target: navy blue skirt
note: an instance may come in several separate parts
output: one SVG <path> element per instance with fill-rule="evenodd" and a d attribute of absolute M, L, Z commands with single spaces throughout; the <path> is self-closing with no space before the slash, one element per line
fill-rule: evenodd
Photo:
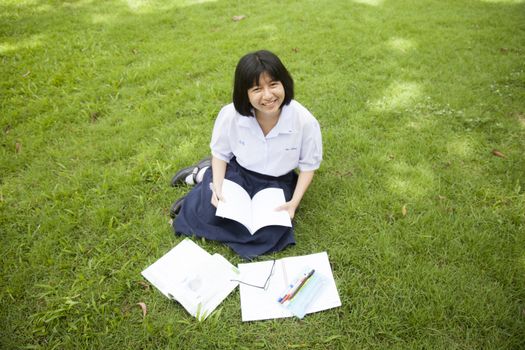
<path fill-rule="evenodd" d="M 195 236 L 225 243 L 238 254 L 245 259 L 251 259 L 264 254 L 279 251 L 291 244 L 295 244 L 293 227 L 275 226 L 267 226 L 260 229 L 253 235 L 241 224 L 236 221 L 215 216 L 216 208 L 211 203 L 211 197 L 212 193 L 209 185 L 212 181 L 212 172 L 211 167 L 205 172 L 202 182 L 196 185 L 187 195 L 180 211 L 173 223 L 174 232 L 178 235 Z M 297 181 L 298 176 L 294 171 L 279 177 L 265 175 L 250 171 L 240 166 L 234 158 L 227 164 L 225 178 L 237 183 L 245 189 L 252 198 L 260 190 L 270 187 L 283 188 L 286 201 L 291 200 Z"/>

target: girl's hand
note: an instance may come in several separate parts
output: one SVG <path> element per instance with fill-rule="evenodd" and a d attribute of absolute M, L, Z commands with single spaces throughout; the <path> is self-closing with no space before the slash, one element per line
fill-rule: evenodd
<path fill-rule="evenodd" d="M 287 211 L 290 217 L 290 219 L 293 219 L 298 205 L 291 201 L 290 201 L 280 206 L 275 209 L 277 211 L 281 211 L 283 210 Z"/>
<path fill-rule="evenodd" d="M 292 197 L 290 201 L 276 208 L 276 210 L 286 210 L 290 216 L 290 220 L 294 218 L 295 212 L 303 196 L 310 184 L 314 175 L 314 171 L 301 171 L 299 174 L 298 180 Z"/>
<path fill-rule="evenodd" d="M 224 202 L 225 200 L 221 192 L 223 191 L 217 191 L 217 190 L 213 184 L 214 183 L 210 183 L 210 188 L 212 192 L 211 200 L 211 204 L 216 207 L 218 206 L 219 201 L 223 201 Z"/>

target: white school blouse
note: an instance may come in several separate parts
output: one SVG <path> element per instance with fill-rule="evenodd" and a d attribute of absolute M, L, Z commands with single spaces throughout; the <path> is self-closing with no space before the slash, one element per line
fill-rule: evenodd
<path fill-rule="evenodd" d="M 318 169 L 322 160 L 322 137 L 318 121 L 306 108 L 293 99 L 289 105 L 283 106 L 278 122 L 270 132 L 265 136 L 255 118 L 243 116 L 235 110 L 233 103 L 223 107 L 219 113 L 214 125 L 210 146 L 212 155 L 224 161 L 228 162 L 235 156 L 238 163 L 246 169 L 259 173 L 272 176 L 281 176 L 297 168 L 301 171 L 312 171 Z"/>

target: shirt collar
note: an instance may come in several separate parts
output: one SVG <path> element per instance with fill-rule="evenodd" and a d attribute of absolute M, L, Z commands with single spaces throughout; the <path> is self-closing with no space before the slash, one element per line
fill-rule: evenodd
<path fill-rule="evenodd" d="M 278 122 L 274 128 L 270 132 L 266 137 L 275 137 L 280 134 L 291 134 L 296 132 L 296 127 L 293 119 L 292 110 L 289 105 L 284 105 L 282 108 L 281 114 Z M 255 117 L 251 117 L 241 116 L 238 121 L 238 125 L 244 127 L 249 128 L 253 128 L 254 126 L 258 126 Z"/>
<path fill-rule="evenodd" d="M 281 134 L 290 134 L 295 132 L 295 126 L 293 120 L 292 111 L 288 105 L 284 105 L 282 108 L 281 114 L 279 118 L 278 122 L 274 128 L 270 132 L 266 137 L 275 137 Z"/>
<path fill-rule="evenodd" d="M 252 124 L 252 120 L 250 119 L 254 119 L 254 117 L 248 116 L 244 116 L 239 114 L 240 117 L 238 119 L 238 125 L 244 127 L 250 128 Z"/>

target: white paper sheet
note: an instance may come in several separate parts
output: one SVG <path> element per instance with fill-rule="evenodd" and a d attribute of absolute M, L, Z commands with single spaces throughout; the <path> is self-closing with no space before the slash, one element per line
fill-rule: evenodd
<path fill-rule="evenodd" d="M 168 298 L 177 300 L 190 314 L 202 320 L 209 316 L 222 301 L 234 290 L 238 283 L 230 280 L 239 278 L 235 267 L 228 262 L 225 258 L 218 254 L 211 255 L 189 239 L 185 239 L 166 254 L 142 272 L 143 276 Z"/>
<path fill-rule="evenodd" d="M 268 286 L 267 291 L 240 283 L 241 312 L 243 321 L 250 321 L 288 317 L 294 315 L 283 307 L 276 301 L 290 283 L 307 268 L 315 269 L 316 273 L 320 273 L 326 281 L 321 291 L 307 309 L 307 314 L 341 306 L 341 303 L 328 258 L 327 252 L 280 259 L 276 261 Z M 238 265 L 240 273 L 239 279 L 243 282 L 259 286 L 264 285 L 272 269 L 273 260 L 268 261 L 242 264 Z"/>

